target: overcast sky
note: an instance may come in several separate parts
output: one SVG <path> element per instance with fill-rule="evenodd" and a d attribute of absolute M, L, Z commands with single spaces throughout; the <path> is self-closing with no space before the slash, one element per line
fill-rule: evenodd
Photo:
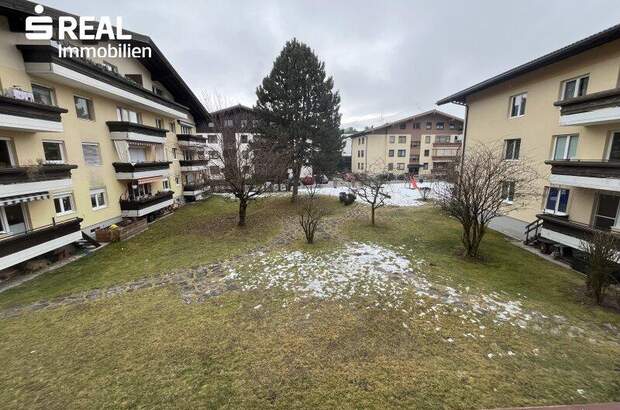
<path fill-rule="evenodd" d="M 204 93 L 223 96 L 231 103 L 255 104 L 255 88 L 269 72 L 275 57 L 288 39 L 295 37 L 309 45 L 326 64 L 327 73 L 333 77 L 342 99 L 343 126 L 360 127 L 379 124 L 433 108 L 438 99 L 527 61 L 620 22 L 620 4 L 617 0 L 573 1 L 565 0 L 477 1 L 379 1 L 375 0 L 327 1 L 262 0 L 258 1 L 108 0 L 46 0 L 43 4 L 80 15 L 113 16 L 121 15 L 127 29 L 150 35 L 197 95 Z M 456 115 L 465 114 L 461 107 L 446 104 L 441 109 Z"/>

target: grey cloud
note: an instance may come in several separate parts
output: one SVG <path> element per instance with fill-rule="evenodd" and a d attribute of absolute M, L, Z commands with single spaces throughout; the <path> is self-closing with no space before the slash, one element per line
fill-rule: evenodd
<path fill-rule="evenodd" d="M 296 37 L 310 45 L 324 62 L 342 96 L 343 125 L 363 126 L 380 123 L 433 108 L 436 100 L 498 73 L 617 23 L 620 19 L 620 9 L 616 0 L 574 1 L 549 0 L 545 1 L 527 0 L 516 2 L 482 0 L 444 1 L 294 1 L 278 0 L 254 1 L 230 1 L 110 0 L 105 3 L 98 1 L 48 0 L 45 4 L 81 15 L 122 15 L 127 28 L 150 35 L 198 95 L 204 91 L 225 96 L 229 102 L 253 105 L 255 88 L 269 71 L 274 58 L 287 40 Z M 461 107 L 443 105 L 441 109 L 457 115 L 464 115 Z"/>

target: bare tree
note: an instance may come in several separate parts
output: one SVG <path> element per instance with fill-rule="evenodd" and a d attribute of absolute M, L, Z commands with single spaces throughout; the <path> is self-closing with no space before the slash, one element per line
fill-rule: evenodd
<path fill-rule="evenodd" d="M 587 254 L 588 270 L 588 275 L 586 281 L 588 291 L 592 296 L 595 302 L 600 305 L 603 301 L 607 288 L 615 282 L 613 275 L 614 270 L 618 270 L 618 253 L 620 242 L 616 236 L 610 232 L 600 231 L 596 231 L 593 235 L 590 241 L 582 241 L 581 248 Z"/>
<path fill-rule="evenodd" d="M 373 173 L 356 174 L 356 181 L 350 189 L 359 199 L 367 203 L 371 206 L 371 224 L 375 226 L 375 214 L 377 209 L 386 205 L 386 200 L 390 198 L 390 196 L 385 190 L 386 184 L 388 180 L 386 173 L 382 172 L 371 172 Z"/>
<path fill-rule="evenodd" d="M 528 198 L 535 196 L 538 192 L 537 180 L 539 175 L 529 161 L 523 158 L 516 160 L 505 160 L 503 146 L 499 144 L 482 145 L 474 144 L 468 148 L 464 157 L 457 157 L 446 172 L 446 183 L 436 184 L 435 190 L 438 204 L 445 212 L 458 220 L 463 227 L 462 240 L 466 256 L 474 258 L 479 256 L 479 247 L 488 225 L 492 219 L 509 211 L 524 207 Z"/>
<path fill-rule="evenodd" d="M 326 208 L 320 204 L 320 200 L 317 194 L 317 185 L 311 185 L 306 187 L 306 195 L 301 195 L 298 207 L 299 222 L 301 226 L 308 244 L 313 244 L 316 230 L 321 222 L 328 213 Z"/>

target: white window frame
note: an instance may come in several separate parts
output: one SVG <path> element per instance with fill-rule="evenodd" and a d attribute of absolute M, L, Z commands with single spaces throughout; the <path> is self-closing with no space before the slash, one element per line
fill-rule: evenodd
<path fill-rule="evenodd" d="M 544 200 L 543 213 L 556 215 L 559 216 L 564 216 L 568 215 L 568 212 L 560 211 L 558 211 L 559 206 L 560 202 L 561 191 L 565 191 L 568 192 L 568 198 L 567 202 L 566 209 L 568 211 L 571 198 L 570 189 L 558 187 L 551 186 L 546 188 L 546 195 L 544 196 Z M 551 189 L 558 189 L 558 194 L 554 209 L 547 208 L 548 199 Z"/>
<path fill-rule="evenodd" d="M 398 136 L 398 143 L 401 144 L 406 144 L 407 140 L 407 137 L 405 136 Z M 403 140 L 401 143 L 401 139 Z"/>
<path fill-rule="evenodd" d="M 55 215 L 58 216 L 62 216 L 72 214 L 76 212 L 74 197 L 72 192 L 66 192 L 62 193 L 54 194 L 53 198 Z M 64 198 L 68 197 L 71 205 L 71 210 L 64 210 L 64 203 L 60 199 Z M 56 212 L 56 199 L 60 200 L 59 203 L 62 209 L 60 212 Z"/>
<path fill-rule="evenodd" d="M 81 144 L 82 148 L 82 152 L 84 160 L 85 165 L 88 166 L 101 166 L 103 162 L 102 159 L 101 153 L 101 149 L 99 143 L 83 142 Z M 98 155 L 99 162 L 96 164 L 91 164 L 86 161 L 86 155 L 85 157 L 84 152 L 83 145 L 96 146 Z"/>
<path fill-rule="evenodd" d="M 89 193 L 89 202 L 90 200 L 92 210 L 96 211 L 97 210 L 104 209 L 108 207 L 108 201 L 107 194 L 105 189 L 101 188 L 102 189 L 91 189 Z M 99 194 L 100 194 L 103 193 L 104 203 L 103 205 L 99 203 Z M 92 199 L 93 195 L 95 196 L 95 200 L 97 204 L 94 208 L 92 205 Z"/>
<path fill-rule="evenodd" d="M 569 158 L 570 143 L 573 138 L 577 139 L 577 144 L 579 141 L 579 134 L 565 134 L 561 135 L 554 135 L 553 149 L 551 155 L 551 160 L 559 160 L 557 161 L 576 159 L 574 158 Z M 557 159 L 555 157 L 556 150 L 557 146 L 558 138 L 567 138 L 567 144 L 565 145 L 564 152 L 561 158 Z"/>
<path fill-rule="evenodd" d="M 163 123 L 164 125 L 163 119 L 159 118 L 156 118 L 155 120 L 155 124 L 156 128 L 163 129 L 164 129 Z"/>
<path fill-rule="evenodd" d="M 35 87 L 43 88 L 49 90 L 50 92 L 51 101 L 51 105 L 55 106 L 56 104 L 56 96 L 55 89 L 51 87 L 46 86 L 38 83 L 31 83 L 31 89 Z M 34 95 L 34 91 L 33 89 L 33 93 Z"/>
<path fill-rule="evenodd" d="M 527 92 L 523 92 L 518 94 L 517 94 L 510 97 L 509 102 L 509 110 L 508 114 L 509 118 L 516 118 L 523 117 L 526 113 L 525 109 L 527 108 Z M 525 107 L 522 109 L 522 105 L 523 104 L 519 104 L 519 108 L 517 114 L 518 115 L 512 115 L 513 109 L 513 107 L 519 97 L 525 97 Z M 521 98 L 522 102 L 523 98 Z M 521 112 L 523 110 L 522 114 Z"/>
<path fill-rule="evenodd" d="M 584 79 L 588 79 L 588 86 L 589 84 L 589 80 L 590 74 L 586 74 L 576 77 L 571 78 L 562 81 L 561 86 L 560 95 L 560 99 L 563 100 L 571 98 L 576 98 L 579 90 Z M 574 90 L 573 95 L 569 97 L 565 96 L 566 89 L 566 85 L 572 81 L 576 81 L 575 89 Z M 587 95 L 587 90 L 585 95 Z"/>
<path fill-rule="evenodd" d="M 169 182 L 168 178 L 166 178 L 162 180 L 162 187 L 164 191 L 170 191 L 171 189 L 170 184 L 170 180 Z"/>
<path fill-rule="evenodd" d="M 140 112 L 121 106 L 116 106 L 117 119 L 118 121 L 127 122 L 135 124 L 142 124 L 142 116 Z M 131 121 L 131 114 L 134 114 L 136 118 L 136 121 Z M 125 116 L 128 119 L 124 119 Z"/>
<path fill-rule="evenodd" d="M 66 162 L 66 156 L 65 145 L 64 141 L 60 140 L 42 140 L 41 145 L 42 143 L 44 162 L 47 164 L 65 164 Z M 45 143 L 52 144 L 56 144 L 60 145 L 61 160 L 47 160 L 45 157 L 45 151 L 44 144 L 47 144 Z"/>
<path fill-rule="evenodd" d="M 503 158 L 506 161 L 517 161 L 520 159 L 521 143 L 521 138 L 508 138 L 504 140 L 504 141 Z M 512 153 L 511 158 L 507 158 L 508 146 L 509 142 L 513 142 L 511 141 L 519 141 L 519 150 L 515 159 L 515 152 L 514 147 Z"/>
<path fill-rule="evenodd" d="M 8 149 L 11 166 L 13 166 L 17 165 L 14 150 L 13 140 L 11 138 L 5 137 L 0 136 L 0 140 L 8 142 L 7 143 L 7 149 Z"/>
<path fill-rule="evenodd" d="M 512 204 L 514 203 L 514 199 L 516 188 L 516 183 L 513 181 L 504 181 L 501 188 L 502 192 L 501 191 L 502 197 L 502 202 L 506 203 L 507 204 Z M 510 199 L 510 189 L 507 190 L 508 196 L 504 197 L 503 193 L 504 189 L 504 184 L 512 184 L 513 187 L 512 192 L 512 199 Z"/>
<path fill-rule="evenodd" d="M 76 117 L 81 120 L 90 121 L 95 121 L 94 103 L 92 99 L 81 95 L 77 95 L 73 94 L 74 100 L 74 108 L 76 111 Z M 87 101 L 87 105 L 89 112 L 89 118 L 81 117 L 77 114 L 77 104 L 76 98 L 82 99 Z"/>
<path fill-rule="evenodd" d="M 0 234 L 8 234 L 10 233 L 8 225 L 8 221 L 6 217 L 4 206 L 0 206 L 0 224 L 1 222 L 0 230 Z"/>
<path fill-rule="evenodd" d="M 398 150 L 397 151 L 397 157 L 402 158 L 406 157 L 407 151 L 406 149 L 400 149 Z M 402 154 L 402 155 L 399 154 L 403 153 Z"/>

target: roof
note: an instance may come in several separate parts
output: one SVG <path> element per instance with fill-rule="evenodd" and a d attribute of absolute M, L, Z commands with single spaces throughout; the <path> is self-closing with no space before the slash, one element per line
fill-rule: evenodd
<path fill-rule="evenodd" d="M 237 104 L 233 106 L 227 107 L 213 111 L 211 111 L 211 114 L 214 115 L 221 114 L 233 111 L 245 111 L 254 112 L 253 108 L 246 106 L 242 104 Z"/>
<path fill-rule="evenodd" d="M 462 122 L 464 121 L 462 118 L 434 109 L 427 111 L 394 121 L 386 123 L 377 127 L 375 127 L 352 134 L 348 137 L 352 138 L 364 135 L 371 134 L 378 130 L 381 130 L 400 123 L 406 121 L 417 119 L 425 116 L 435 114 L 444 116 L 453 119 L 453 120 Z"/>
<path fill-rule="evenodd" d="M 161 83 L 175 98 L 177 102 L 187 107 L 194 118 L 198 129 L 206 128 L 209 121 L 209 114 L 201 102 L 196 96 L 149 36 L 123 29 L 123 32 L 132 35 L 130 43 L 150 46 L 153 55 L 149 58 L 141 58 L 140 62 L 150 71 L 153 79 Z M 36 4 L 25 0 L 0 0 L 0 14 L 8 16 L 11 30 L 24 30 L 26 17 L 35 15 L 34 8 Z M 45 6 L 43 15 L 51 16 L 55 21 L 61 16 L 68 16 L 79 17 L 73 14 Z"/>
<path fill-rule="evenodd" d="M 620 24 L 614 26 L 573 43 L 502 73 L 488 79 L 456 93 L 437 101 L 437 105 L 442 105 L 450 102 L 464 104 L 467 96 L 533 71 L 543 67 L 563 60 L 620 38 Z"/>

